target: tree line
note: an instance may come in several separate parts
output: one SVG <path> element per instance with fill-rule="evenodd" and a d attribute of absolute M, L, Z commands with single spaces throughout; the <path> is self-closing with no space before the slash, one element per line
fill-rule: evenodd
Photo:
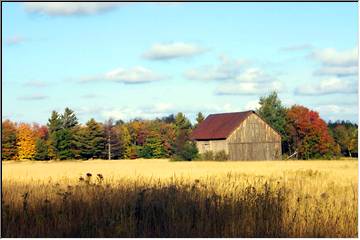
<path fill-rule="evenodd" d="M 102 123 L 92 118 L 84 125 L 79 124 L 77 117 L 72 109 L 66 108 L 62 114 L 53 111 L 46 125 L 18 123 L 8 120 L 2 121 L 2 160 L 28 159 L 32 160 L 71 159 L 124 159 L 147 158 L 172 158 L 178 160 L 191 160 L 198 157 L 198 152 L 195 143 L 190 140 L 191 131 L 204 120 L 204 116 L 201 112 L 197 114 L 196 122 L 193 126 L 189 119 L 182 113 L 172 114 L 165 117 L 152 120 L 134 119 L 127 122 L 110 119 Z M 287 156 L 295 155 L 298 159 L 327 158 L 335 158 L 341 156 L 357 156 L 357 125 L 350 122 L 340 121 L 327 123 L 321 119 L 318 113 L 300 105 L 294 105 L 289 108 L 283 106 L 275 91 L 267 96 L 261 97 L 259 101 L 260 106 L 256 112 L 277 131 L 281 134 L 283 154 Z"/>

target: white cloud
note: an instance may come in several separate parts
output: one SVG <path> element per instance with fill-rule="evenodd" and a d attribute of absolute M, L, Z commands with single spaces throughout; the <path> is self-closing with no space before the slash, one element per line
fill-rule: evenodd
<path fill-rule="evenodd" d="M 352 93 L 357 93 L 357 85 L 356 81 L 339 79 L 340 78 L 333 78 L 325 79 L 321 80 L 319 84 L 307 84 L 309 85 L 298 86 L 295 90 L 295 94 L 300 95 L 319 95 L 336 94 L 343 93 L 341 94 Z"/>
<path fill-rule="evenodd" d="M 263 82 L 273 80 L 273 76 L 272 78 L 269 74 L 267 74 L 262 70 L 258 68 L 248 68 L 250 69 L 246 69 L 243 73 L 239 74 L 236 78 L 236 80 L 243 82 Z"/>
<path fill-rule="evenodd" d="M 14 36 L 8 37 L 6 40 L 6 44 L 9 45 L 17 45 L 22 43 L 26 40 L 25 38 L 21 36 L 16 35 Z"/>
<path fill-rule="evenodd" d="M 180 58 L 191 57 L 202 53 L 206 50 L 203 48 L 193 44 L 180 42 L 179 42 L 174 43 L 154 44 L 148 51 L 143 54 L 143 57 L 147 59 L 154 60 L 166 60 Z"/>
<path fill-rule="evenodd" d="M 314 72 L 314 75 L 327 75 L 340 77 L 353 76 L 357 75 L 358 69 L 358 53 L 357 48 L 341 51 L 331 48 L 319 50 L 314 51 L 311 55 L 312 58 L 320 62 L 322 66 Z"/>
<path fill-rule="evenodd" d="M 337 120 L 350 119 L 353 121 L 357 122 L 358 110 L 358 105 L 356 104 L 321 104 L 313 108 L 315 111 L 319 112 L 320 116 L 328 120 L 335 121 Z"/>
<path fill-rule="evenodd" d="M 270 82 L 236 82 L 226 83 L 221 85 L 216 89 L 215 93 L 219 95 L 253 95 L 262 94 L 273 91 L 281 92 L 284 91 L 285 87 L 283 83 L 279 81 L 272 81 Z"/>
<path fill-rule="evenodd" d="M 151 82 L 155 81 L 162 80 L 168 77 L 169 76 L 162 75 L 155 72 L 154 71 L 144 67 L 140 66 L 138 66 L 131 68 L 127 69 L 123 68 L 117 68 L 98 76 L 92 76 L 83 78 L 80 82 L 102 81 L 101 80 L 117 82 L 121 82 L 129 84 L 134 84 Z"/>
<path fill-rule="evenodd" d="M 128 107 L 124 107 L 108 109 L 104 109 L 100 111 L 101 116 L 105 118 L 105 119 L 112 118 L 116 119 L 129 120 L 137 118 L 148 119 L 153 119 L 157 117 L 161 117 L 176 112 L 175 106 L 173 104 L 169 103 L 156 103 L 156 104 L 145 106 L 141 106 L 134 108 Z"/>
<path fill-rule="evenodd" d="M 220 56 L 222 57 L 219 57 L 220 62 L 217 66 L 211 65 L 213 66 L 205 66 L 188 70 L 184 74 L 187 79 L 198 80 L 229 80 L 234 79 L 240 74 L 241 70 L 241 69 L 246 63 L 246 61 L 242 59 L 231 59 L 225 56 Z"/>
<path fill-rule="evenodd" d="M 25 10 L 32 13 L 36 13 L 45 14 L 53 16 L 58 16 L 81 15 L 88 15 L 95 14 L 111 10 L 117 7 L 120 3 L 98 2 L 28 2 L 24 3 Z"/>
<path fill-rule="evenodd" d="M 335 76 L 342 77 L 357 75 L 358 71 L 358 67 L 354 65 L 355 66 L 324 66 L 320 68 L 313 73 L 316 75 L 331 75 Z"/>
<path fill-rule="evenodd" d="M 328 48 L 324 49 L 315 51 L 312 55 L 314 59 L 318 60 L 324 64 L 324 65 L 333 66 L 353 66 L 357 65 L 358 57 L 357 50 L 356 48 L 349 50 L 343 51 L 339 51 L 335 49 L 331 48 Z"/>

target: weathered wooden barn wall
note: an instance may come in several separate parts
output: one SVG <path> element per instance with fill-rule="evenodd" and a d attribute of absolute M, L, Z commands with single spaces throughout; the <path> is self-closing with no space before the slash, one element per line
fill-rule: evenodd
<path fill-rule="evenodd" d="M 281 136 L 275 131 L 259 117 L 255 114 L 252 114 L 243 121 L 240 125 L 227 139 L 229 155 L 230 160 L 273 160 L 280 159 L 281 153 Z"/>
<path fill-rule="evenodd" d="M 225 140 L 206 140 L 202 141 L 198 140 L 197 142 L 196 140 L 197 147 L 199 151 L 200 154 L 205 152 L 208 151 L 218 152 L 224 150 L 227 154 L 228 152 L 228 148 L 227 141 Z"/>

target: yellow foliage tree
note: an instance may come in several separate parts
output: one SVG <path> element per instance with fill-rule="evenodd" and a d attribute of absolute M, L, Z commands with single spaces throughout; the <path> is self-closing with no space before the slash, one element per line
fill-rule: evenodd
<path fill-rule="evenodd" d="M 23 123 L 18 126 L 17 133 L 18 156 L 19 159 L 33 159 L 34 156 L 36 152 L 36 144 L 35 146 L 36 138 L 35 133 L 33 132 L 31 128 L 28 124 Z"/>

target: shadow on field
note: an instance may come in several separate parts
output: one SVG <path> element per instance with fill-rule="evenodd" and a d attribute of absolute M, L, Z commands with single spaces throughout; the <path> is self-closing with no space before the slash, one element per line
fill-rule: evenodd
<path fill-rule="evenodd" d="M 14 183 L 9 184 L 5 187 L 10 191 L 15 189 L 21 196 L 16 201 L 12 194 L 3 194 L 2 237 L 9 237 L 301 237 L 357 236 L 357 229 L 339 227 L 354 219 L 338 219 L 334 216 L 326 215 L 326 221 L 322 219 L 320 210 L 324 208 L 314 209 L 309 219 L 296 209 L 291 209 L 287 202 L 289 191 L 278 182 L 274 184 L 265 183 L 257 187 L 249 185 L 241 189 L 230 191 L 225 194 L 218 194 L 215 189 L 197 180 L 190 184 L 172 184 L 153 186 L 138 186 L 134 183 L 115 186 L 103 184 L 101 177 L 96 184 L 85 178 L 80 178 L 80 182 L 74 186 L 47 185 L 31 187 Z"/>

